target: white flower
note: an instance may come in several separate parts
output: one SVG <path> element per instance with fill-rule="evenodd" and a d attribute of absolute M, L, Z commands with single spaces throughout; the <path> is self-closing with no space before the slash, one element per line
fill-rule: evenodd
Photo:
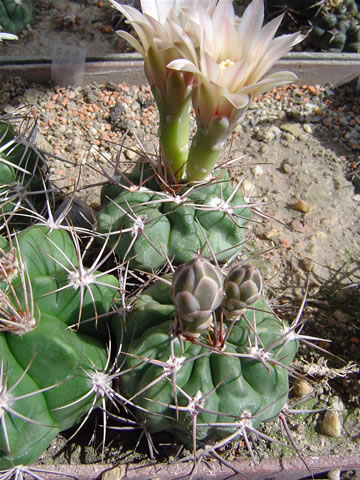
<path fill-rule="evenodd" d="M 246 106 L 251 98 L 273 88 L 293 81 L 297 79 L 296 75 L 290 72 L 277 72 L 263 78 L 276 61 L 289 51 L 293 46 L 302 40 L 302 36 L 296 33 L 273 38 L 282 20 L 282 15 L 263 26 L 264 14 L 263 0 L 253 0 L 244 13 L 242 18 L 236 18 L 231 2 L 227 0 L 219 0 L 214 11 L 210 13 L 206 9 L 201 9 L 199 18 L 202 26 L 200 44 L 196 61 L 186 58 L 173 60 L 167 67 L 180 71 L 192 73 L 198 77 L 198 84 L 204 83 L 203 94 L 197 91 L 194 105 L 195 109 L 207 109 L 206 115 L 200 111 L 198 113 L 205 124 L 209 122 L 209 116 L 223 114 L 227 116 L 238 116 L 234 110 L 242 111 Z"/>
<path fill-rule="evenodd" d="M 188 154 L 189 122 L 192 89 L 195 77 L 191 72 L 182 72 L 166 68 L 171 61 L 181 58 L 185 58 L 196 63 L 201 39 L 203 35 L 201 23 L 203 9 L 211 16 L 216 6 L 216 0 L 141 0 L 142 13 L 132 7 L 120 4 L 115 0 L 110 0 L 113 6 L 125 16 L 136 32 L 138 39 L 127 32 L 121 31 L 117 33 L 126 40 L 143 56 L 145 73 L 149 82 L 159 110 L 159 137 L 163 161 L 170 176 L 178 179 L 182 178 Z"/>
<path fill-rule="evenodd" d="M 115 0 L 110 0 L 111 4 L 123 14 L 137 33 L 138 39 L 125 31 L 117 31 L 119 35 L 126 40 L 143 56 L 145 63 L 145 70 L 151 86 L 155 85 L 164 92 L 166 79 L 168 72 L 166 65 L 174 59 L 187 58 L 196 63 L 197 55 L 195 50 L 199 48 L 201 33 L 197 14 L 193 15 L 191 21 L 188 14 L 190 10 L 194 13 L 204 8 L 210 11 L 216 4 L 216 0 L 141 0 L 142 13 L 130 6 L 120 4 Z"/>

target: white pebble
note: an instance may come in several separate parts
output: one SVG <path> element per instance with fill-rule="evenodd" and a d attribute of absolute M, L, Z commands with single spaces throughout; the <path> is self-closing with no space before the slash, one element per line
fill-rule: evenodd
<path fill-rule="evenodd" d="M 253 170 L 253 172 L 256 177 L 261 176 L 264 174 L 264 170 L 263 169 L 260 165 L 256 165 L 256 166 Z"/>

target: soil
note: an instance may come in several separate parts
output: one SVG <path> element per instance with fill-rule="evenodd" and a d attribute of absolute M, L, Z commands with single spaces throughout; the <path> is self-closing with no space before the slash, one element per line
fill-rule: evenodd
<path fill-rule="evenodd" d="M 324 338 L 314 343 L 320 346 L 321 351 L 305 345 L 301 349 L 297 365 L 313 389 L 307 398 L 292 394 L 291 405 L 300 403 L 299 410 L 322 410 L 317 413 L 296 415 L 288 421 L 293 437 L 304 455 L 342 454 L 360 454 L 360 331 L 360 201 L 358 173 L 360 162 L 360 97 L 353 84 L 338 89 L 294 86 L 277 91 L 254 102 L 245 121 L 238 129 L 227 149 L 232 158 L 241 158 L 231 171 L 235 183 L 241 180 L 243 191 L 254 206 L 255 217 L 249 228 L 247 257 L 257 264 L 264 276 L 268 297 L 281 316 L 291 321 L 295 319 L 306 291 L 308 296 L 302 317 L 305 321 L 303 334 Z M 119 156 L 123 163 L 134 159 L 133 150 L 137 137 L 148 150 L 156 148 L 157 117 L 148 88 L 123 85 L 86 86 L 66 89 L 25 83 L 18 79 L 12 79 L 1 87 L 1 113 L 10 113 L 32 106 L 32 113 L 38 117 L 38 146 L 57 157 L 49 157 L 55 181 L 63 189 L 72 182 L 77 182 L 77 194 L 96 209 L 100 188 L 82 188 L 105 180 L 102 170 L 110 172 L 123 140 L 128 147 Z M 116 21 L 113 9 L 96 0 L 71 1 L 66 7 L 51 0 L 38 0 L 32 26 L 20 36 L 18 44 L 6 42 L 0 47 L 4 55 L 51 56 L 53 45 L 63 43 L 85 47 L 90 55 L 123 52 L 125 47 L 113 32 Z M 56 462 L 88 462 L 100 460 L 82 439 L 65 447 L 63 438 L 59 438 L 42 460 L 47 464 L 55 454 Z M 342 435 L 334 438 L 321 432 L 321 424 L 326 408 L 336 410 L 342 429 Z M 280 447 L 266 443 L 258 446 L 260 457 L 284 454 Z M 127 104 L 128 125 L 120 126 L 121 114 L 116 117 L 115 107 L 122 100 Z M 117 449 L 109 450 L 109 461 L 125 459 L 129 461 L 128 452 L 115 444 Z M 228 460 L 246 453 L 241 444 L 224 454 Z M 265 426 L 265 432 L 281 438 L 281 427 Z M 143 461 L 146 448 L 141 447 L 137 455 L 132 454 L 130 460 Z M 307 116 L 305 104 L 313 105 L 311 112 Z M 83 110 L 86 118 L 73 113 Z M 126 138 L 124 132 L 130 124 L 130 132 Z"/>

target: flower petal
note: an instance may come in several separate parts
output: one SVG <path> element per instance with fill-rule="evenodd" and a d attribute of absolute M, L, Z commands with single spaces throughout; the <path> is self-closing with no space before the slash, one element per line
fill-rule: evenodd
<path fill-rule="evenodd" d="M 249 103 L 250 100 L 248 95 L 243 93 L 229 94 L 229 93 L 225 95 L 225 97 L 237 110 L 245 108 Z"/>
<path fill-rule="evenodd" d="M 239 32 L 242 40 L 248 48 L 252 45 L 257 38 L 257 34 L 261 31 L 262 26 L 264 17 L 264 9 L 263 0 L 253 0 L 244 12 L 239 25 Z"/>
<path fill-rule="evenodd" d="M 8 33 L 2 32 L 0 32 L 0 43 L 3 40 L 18 40 L 18 37 L 16 35 Z"/>
<path fill-rule="evenodd" d="M 251 85 L 244 87 L 241 91 L 255 97 L 264 93 L 276 87 L 284 85 L 295 81 L 299 78 L 292 72 L 288 71 L 281 71 L 272 74 L 268 76 L 262 80 Z"/>
<path fill-rule="evenodd" d="M 200 72 L 198 68 L 190 61 L 185 59 L 176 59 L 167 64 L 168 68 L 184 72 L 194 73 L 196 74 L 200 74 Z"/>
<path fill-rule="evenodd" d="M 198 111 L 200 122 L 202 126 L 207 126 L 209 120 L 216 114 L 217 106 L 217 97 L 215 89 L 209 82 L 201 82 L 198 86 L 197 90 L 198 98 Z"/>
<path fill-rule="evenodd" d="M 249 76 L 249 83 L 253 83 L 260 79 L 274 64 L 278 60 L 291 49 L 292 46 L 302 40 L 298 39 L 300 33 L 296 33 L 288 35 L 283 35 L 274 39 L 272 42 L 271 46 L 255 67 Z"/>
<path fill-rule="evenodd" d="M 125 31 L 117 31 L 116 34 L 125 40 L 139 53 L 144 57 L 145 56 L 145 52 L 143 48 L 137 39 L 127 32 Z"/>

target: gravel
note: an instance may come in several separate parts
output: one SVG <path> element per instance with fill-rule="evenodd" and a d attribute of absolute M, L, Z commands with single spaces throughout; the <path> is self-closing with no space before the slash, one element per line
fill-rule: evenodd
<path fill-rule="evenodd" d="M 64 160 L 73 164 L 81 163 L 91 154 L 98 158 L 113 156 L 118 150 L 118 145 L 126 133 L 129 143 L 134 141 L 135 135 L 147 141 L 157 133 L 157 112 L 148 86 L 130 86 L 125 84 L 89 85 L 82 87 L 59 88 L 40 85 L 25 85 L 19 80 L 10 80 L 1 93 L 0 100 L 4 114 L 31 106 L 32 112 L 38 116 L 40 133 L 39 140 L 41 146 Z M 290 85 L 264 95 L 251 103 L 246 118 L 239 128 L 263 142 L 277 141 L 291 141 L 293 137 L 304 141 L 307 133 L 339 139 L 349 150 L 344 165 L 346 175 L 355 175 L 359 164 L 360 140 L 360 98 L 354 88 L 349 87 L 338 90 L 316 86 L 302 86 Z M 64 168 L 62 163 L 56 165 L 56 173 L 61 174 Z"/>

